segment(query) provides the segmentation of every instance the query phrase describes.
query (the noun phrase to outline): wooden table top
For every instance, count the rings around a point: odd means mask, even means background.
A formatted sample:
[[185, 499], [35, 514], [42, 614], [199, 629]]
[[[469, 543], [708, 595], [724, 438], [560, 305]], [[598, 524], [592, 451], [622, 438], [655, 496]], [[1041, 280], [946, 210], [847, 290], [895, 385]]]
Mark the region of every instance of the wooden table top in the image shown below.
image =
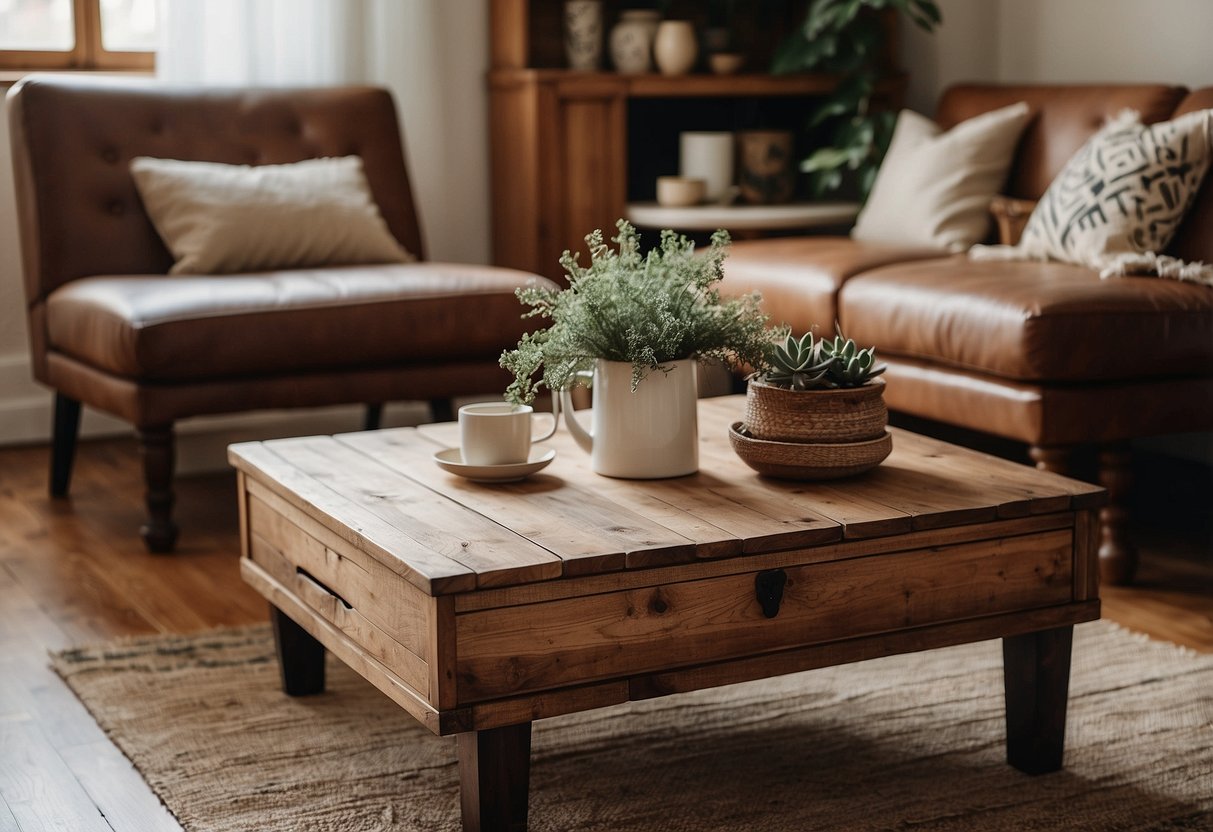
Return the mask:
[[431, 459], [434, 451], [459, 444], [457, 423], [238, 444], [229, 448], [229, 459], [244, 475], [264, 483], [319, 522], [371, 554], [414, 585], [433, 595], [796, 549], [1091, 508], [1104, 502], [1101, 488], [893, 428], [894, 452], [879, 468], [855, 478], [825, 482], [792, 482], [759, 477], [733, 453], [727, 437], [728, 425], [741, 419], [744, 397], [732, 396], [700, 400], [700, 472], [669, 480], [616, 480], [592, 473], [588, 456], [562, 428], [550, 442], [558, 454], [551, 466], [521, 483], [477, 484], [440, 470]]

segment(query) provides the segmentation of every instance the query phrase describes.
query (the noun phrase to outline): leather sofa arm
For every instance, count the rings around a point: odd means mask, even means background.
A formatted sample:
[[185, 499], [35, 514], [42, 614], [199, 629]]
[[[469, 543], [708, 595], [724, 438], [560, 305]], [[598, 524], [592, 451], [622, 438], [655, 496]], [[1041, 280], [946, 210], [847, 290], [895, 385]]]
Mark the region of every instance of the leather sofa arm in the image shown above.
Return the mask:
[[1018, 243], [1029, 218], [1037, 203], [1033, 200], [1019, 199], [1002, 196], [997, 196], [991, 201], [989, 209], [997, 224], [999, 243], [1005, 245], [1014, 245]]

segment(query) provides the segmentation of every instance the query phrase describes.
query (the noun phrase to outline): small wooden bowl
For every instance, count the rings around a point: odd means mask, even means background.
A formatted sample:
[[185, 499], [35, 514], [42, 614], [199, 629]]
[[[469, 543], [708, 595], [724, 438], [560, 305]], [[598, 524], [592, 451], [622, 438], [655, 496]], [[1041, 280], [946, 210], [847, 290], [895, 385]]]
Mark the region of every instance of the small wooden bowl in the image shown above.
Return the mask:
[[892, 436], [886, 432], [878, 438], [860, 442], [831, 444], [827, 443], [792, 443], [756, 439], [742, 432], [742, 422], [734, 422], [730, 428], [729, 437], [732, 448], [747, 465], [761, 474], [779, 478], [801, 480], [821, 480], [842, 478], [856, 475], [877, 467], [892, 451]]
[[714, 53], [709, 56], [709, 64], [713, 73], [720, 75], [729, 75], [737, 73], [745, 63], [745, 57], [743, 53], [722, 52], [720, 53]]
[[703, 201], [706, 194], [706, 184], [703, 179], [677, 176], [662, 176], [657, 178], [657, 187], [656, 191], [657, 201], [660, 205], [670, 207], [684, 207], [696, 205]]

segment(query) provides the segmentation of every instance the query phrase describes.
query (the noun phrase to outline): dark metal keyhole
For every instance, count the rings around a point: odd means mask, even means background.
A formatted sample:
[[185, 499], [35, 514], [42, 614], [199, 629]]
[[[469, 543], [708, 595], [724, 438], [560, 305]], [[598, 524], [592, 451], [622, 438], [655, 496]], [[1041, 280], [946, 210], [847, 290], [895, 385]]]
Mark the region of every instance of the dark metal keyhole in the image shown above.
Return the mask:
[[757, 573], [755, 577], [756, 598], [766, 618], [775, 618], [779, 612], [784, 590], [787, 582], [787, 573], [782, 569], [776, 569]]

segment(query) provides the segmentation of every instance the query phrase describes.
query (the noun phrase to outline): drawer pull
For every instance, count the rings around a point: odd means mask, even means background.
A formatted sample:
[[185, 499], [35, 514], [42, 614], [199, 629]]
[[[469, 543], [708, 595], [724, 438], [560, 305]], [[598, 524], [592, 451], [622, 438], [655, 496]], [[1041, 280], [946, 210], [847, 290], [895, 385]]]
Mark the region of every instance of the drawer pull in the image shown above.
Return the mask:
[[341, 596], [315, 577], [302, 567], [296, 567], [296, 574], [302, 577], [319, 589], [325, 593], [333, 597], [348, 610], [353, 609], [352, 605]]
[[766, 618], [775, 618], [778, 614], [787, 580], [787, 575], [784, 569], [776, 569], [757, 573], [755, 577], [756, 598]]

